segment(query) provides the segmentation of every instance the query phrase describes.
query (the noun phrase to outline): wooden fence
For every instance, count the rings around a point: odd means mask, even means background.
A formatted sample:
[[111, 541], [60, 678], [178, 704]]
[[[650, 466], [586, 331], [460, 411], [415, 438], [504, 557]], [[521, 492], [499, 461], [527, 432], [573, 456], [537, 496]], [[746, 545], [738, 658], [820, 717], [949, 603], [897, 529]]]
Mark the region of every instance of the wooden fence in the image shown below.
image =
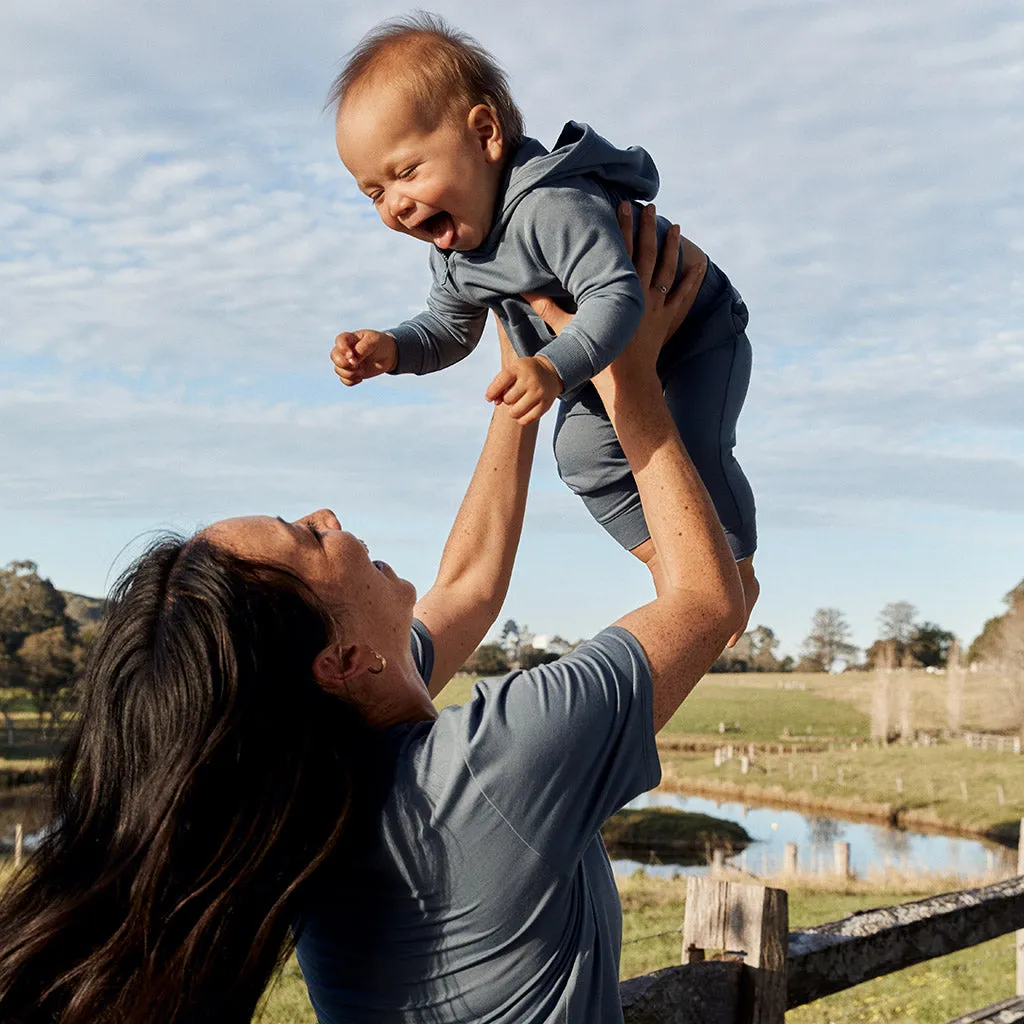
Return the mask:
[[788, 902], [785, 890], [735, 882], [693, 877], [688, 878], [681, 965], [622, 982], [620, 991], [626, 1024], [783, 1024], [786, 1011], [881, 976], [1017, 931], [1017, 997], [959, 1018], [949, 1024], [1010, 1024], [1024, 1020], [1024, 841], [1019, 846], [1018, 876], [984, 887], [852, 915], [842, 920], [795, 932], [788, 930]]

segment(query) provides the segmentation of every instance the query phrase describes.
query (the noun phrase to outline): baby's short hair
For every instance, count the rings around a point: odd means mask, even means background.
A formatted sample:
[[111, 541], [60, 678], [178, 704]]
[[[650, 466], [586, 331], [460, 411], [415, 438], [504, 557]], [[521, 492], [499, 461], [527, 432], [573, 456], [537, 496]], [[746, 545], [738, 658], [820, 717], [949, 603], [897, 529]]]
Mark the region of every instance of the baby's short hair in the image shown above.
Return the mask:
[[349, 54], [341, 71], [331, 86], [326, 106], [337, 111], [356, 88], [375, 79], [398, 83], [408, 88], [422, 118], [432, 124], [438, 124], [458, 101], [465, 103], [467, 110], [481, 103], [494, 109], [506, 143], [514, 148], [524, 137], [523, 118], [511, 95], [506, 74], [494, 58], [471, 37], [453, 28], [437, 15], [419, 11], [409, 15], [385, 21], [370, 31]]

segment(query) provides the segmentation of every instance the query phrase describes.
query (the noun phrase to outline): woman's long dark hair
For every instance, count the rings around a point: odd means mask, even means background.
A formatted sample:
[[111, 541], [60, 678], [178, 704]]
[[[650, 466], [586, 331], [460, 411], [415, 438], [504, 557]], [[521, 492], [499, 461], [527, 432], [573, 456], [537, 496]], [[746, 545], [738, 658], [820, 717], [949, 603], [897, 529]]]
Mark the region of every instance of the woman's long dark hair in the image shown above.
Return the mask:
[[331, 621], [299, 580], [280, 568], [246, 562], [199, 538], [184, 542], [176, 538], [156, 542], [117, 583], [83, 677], [80, 711], [55, 772], [55, 827], [0, 900], [0, 1021], [21, 1024], [189, 1024], [249, 1021], [271, 976], [290, 947], [289, 925], [299, 894], [338, 844], [353, 812], [354, 774], [373, 742], [358, 713], [317, 686], [311, 670], [315, 656], [331, 640]]

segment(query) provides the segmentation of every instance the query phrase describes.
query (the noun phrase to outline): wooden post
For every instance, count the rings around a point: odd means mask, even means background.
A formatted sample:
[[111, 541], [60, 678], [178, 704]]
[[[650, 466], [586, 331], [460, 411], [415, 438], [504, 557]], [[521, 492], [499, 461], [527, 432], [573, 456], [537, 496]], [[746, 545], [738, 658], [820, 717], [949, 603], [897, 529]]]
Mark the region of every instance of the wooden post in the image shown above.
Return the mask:
[[[1024, 997], [1024, 929], [1016, 930], [1016, 994]], [[1023, 819], [1019, 830], [1018, 853], [1018, 862], [1017, 867], [1018, 875], [1024, 874], [1024, 821]]]
[[714, 881], [691, 876], [687, 881], [686, 910], [683, 928], [682, 963], [687, 964], [704, 961], [706, 950], [720, 951], [728, 957], [730, 953], [741, 959], [752, 976], [753, 986], [752, 1011], [748, 1019], [753, 1024], [784, 1024], [787, 1003], [788, 901], [786, 891], [756, 885]]
[[755, 760], [755, 744], [749, 742], [747, 749], [747, 755], [750, 760]]
[[796, 875], [798, 872], [798, 848], [796, 843], [786, 843], [784, 849], [783, 873], [787, 875]]
[[720, 747], [716, 747], [714, 753], [714, 764], [715, 768], [720, 768], [722, 764], [722, 750]]
[[834, 866], [835, 874], [844, 879], [848, 879], [850, 874], [850, 869], [849, 865], [850, 857], [850, 846], [849, 842], [836, 841], [834, 844]]
[[903, 780], [901, 776], [896, 776], [896, 790], [899, 795], [902, 795], [904, 790], [903, 787]]
[[20, 868], [23, 858], [23, 847], [24, 833], [23, 824], [19, 822], [15, 826], [14, 853], [14, 868]]
[[713, 875], [721, 875], [725, 869], [725, 861], [724, 850], [720, 847], [713, 849], [712, 858], [711, 871]]
[[740, 761], [741, 773], [745, 775], [749, 773], [750, 761], [749, 757], [746, 755], [741, 755]]

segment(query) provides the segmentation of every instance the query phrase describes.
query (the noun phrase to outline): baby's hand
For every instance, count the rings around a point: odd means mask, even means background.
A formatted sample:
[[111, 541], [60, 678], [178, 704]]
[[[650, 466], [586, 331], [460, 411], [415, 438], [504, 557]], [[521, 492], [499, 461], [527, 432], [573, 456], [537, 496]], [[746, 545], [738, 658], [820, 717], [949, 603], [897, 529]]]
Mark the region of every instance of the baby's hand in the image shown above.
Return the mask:
[[387, 333], [371, 330], [360, 330], [353, 332], [343, 332], [336, 337], [331, 357], [336, 373], [344, 385], [352, 386], [366, 379], [393, 370], [397, 362], [397, 345], [393, 336]]
[[555, 368], [544, 355], [529, 357], [519, 357], [514, 359], [498, 373], [489, 386], [485, 396], [488, 401], [505, 404], [513, 418], [524, 426], [540, 418], [551, 406], [562, 390], [562, 382]]

